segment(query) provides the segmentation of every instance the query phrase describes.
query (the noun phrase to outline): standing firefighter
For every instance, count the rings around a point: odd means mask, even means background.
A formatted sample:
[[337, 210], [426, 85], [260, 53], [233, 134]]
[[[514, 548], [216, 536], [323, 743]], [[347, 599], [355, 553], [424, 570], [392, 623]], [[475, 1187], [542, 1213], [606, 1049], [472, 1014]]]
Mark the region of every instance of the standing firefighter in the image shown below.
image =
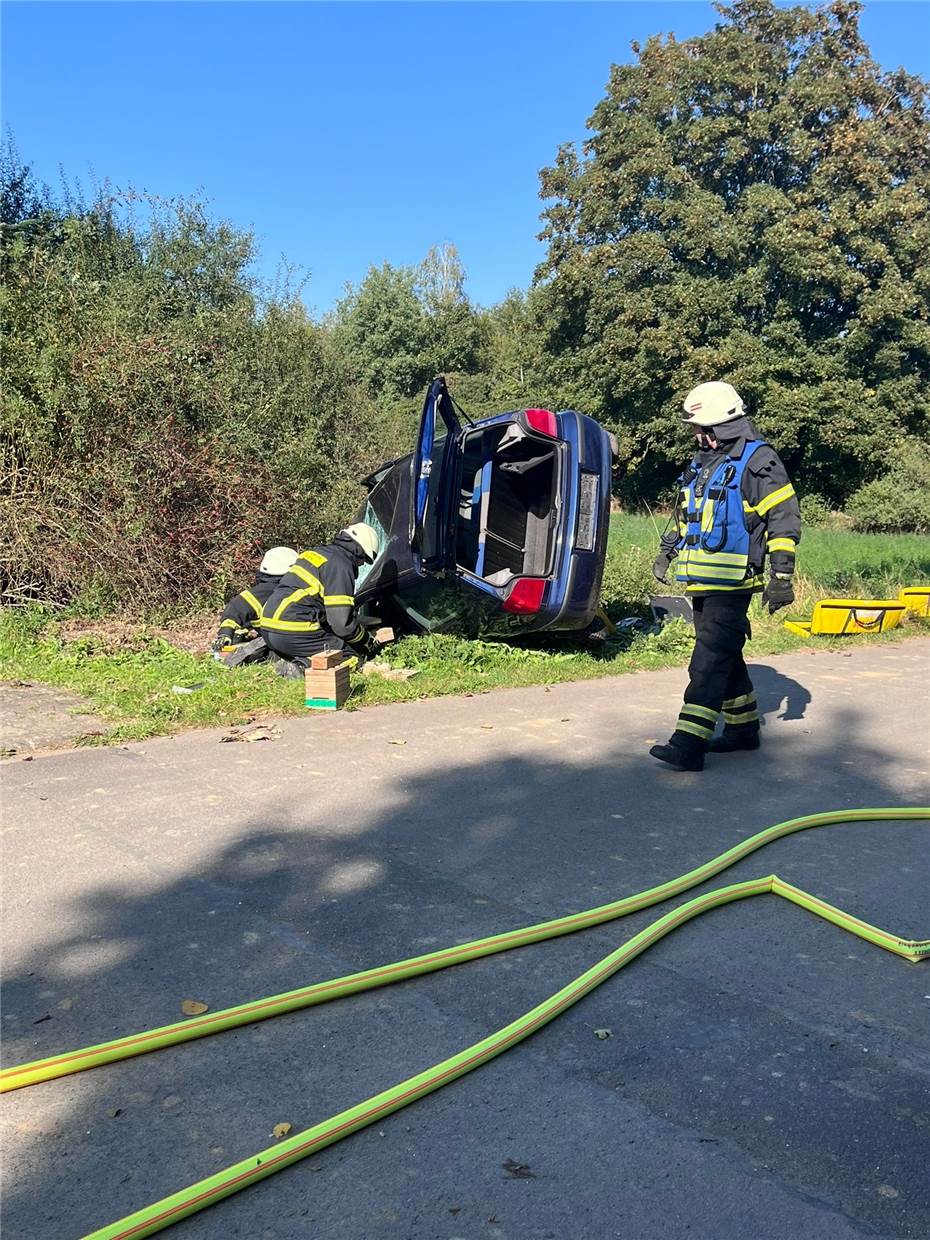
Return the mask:
[[248, 642], [252, 631], [257, 628], [261, 618], [263, 605], [277, 587], [283, 574], [288, 570], [297, 558], [297, 551], [287, 546], [277, 546], [268, 550], [261, 561], [254, 580], [249, 588], [243, 590], [229, 601], [221, 616], [218, 633], [213, 647], [214, 651]]
[[[734, 388], [726, 382], [707, 382], [693, 389], [684, 401], [685, 423], [693, 428], [697, 442], [696, 454], [682, 476], [672, 529], [665, 534], [652, 573], [663, 583], [672, 560], [677, 557], [676, 576], [692, 597], [696, 643], [689, 668], [690, 678], [677, 724], [668, 744], [652, 746], [650, 754], [677, 770], [703, 770], [705, 753], [758, 749], [761, 740], [757, 700], [741, 651], [750, 632], [748, 608], [753, 593], [763, 589], [763, 567], [768, 552], [771, 575], [761, 597], [771, 614], [794, 601], [792, 583], [796, 547], [800, 537], [800, 508], [792, 485], [777, 452], [759, 436]], [[721, 710], [724, 718], [723, 734], [714, 740], [714, 729]]]
[[348, 648], [352, 653], [363, 656], [372, 653], [375, 645], [373, 638], [356, 618], [354, 592], [359, 568], [364, 563], [373, 563], [379, 551], [379, 536], [372, 526], [357, 522], [340, 531], [330, 544], [302, 551], [264, 605], [260, 626], [266, 644], [280, 659], [277, 670], [283, 675], [301, 675], [312, 655], [328, 649]]

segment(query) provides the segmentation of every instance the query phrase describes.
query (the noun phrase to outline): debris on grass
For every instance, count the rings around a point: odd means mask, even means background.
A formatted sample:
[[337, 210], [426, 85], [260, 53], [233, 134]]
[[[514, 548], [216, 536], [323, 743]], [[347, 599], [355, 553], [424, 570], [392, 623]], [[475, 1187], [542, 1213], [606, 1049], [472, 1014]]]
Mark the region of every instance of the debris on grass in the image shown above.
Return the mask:
[[420, 674], [420, 669], [395, 667], [383, 662], [366, 662], [360, 672], [365, 677], [378, 677], [391, 681], [407, 681]]

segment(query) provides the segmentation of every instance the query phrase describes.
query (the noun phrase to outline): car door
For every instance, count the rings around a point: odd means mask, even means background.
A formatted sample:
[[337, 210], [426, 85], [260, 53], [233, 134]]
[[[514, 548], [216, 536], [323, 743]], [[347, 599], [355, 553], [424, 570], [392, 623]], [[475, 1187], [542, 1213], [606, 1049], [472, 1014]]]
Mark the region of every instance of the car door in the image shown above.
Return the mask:
[[443, 377], [439, 376], [432, 381], [426, 395], [412, 464], [413, 496], [410, 518], [410, 545], [415, 569], [422, 574], [440, 572], [449, 561], [449, 543], [456, 462], [462, 428]]

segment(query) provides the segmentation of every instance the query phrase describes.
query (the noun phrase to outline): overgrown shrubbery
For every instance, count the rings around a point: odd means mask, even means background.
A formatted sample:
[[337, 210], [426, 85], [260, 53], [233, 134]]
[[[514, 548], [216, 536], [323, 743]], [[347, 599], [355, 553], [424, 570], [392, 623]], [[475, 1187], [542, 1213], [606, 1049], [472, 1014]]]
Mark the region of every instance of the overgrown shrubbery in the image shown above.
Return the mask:
[[930, 534], [930, 458], [925, 447], [915, 443], [900, 446], [890, 458], [886, 472], [856, 491], [847, 505], [847, 512], [855, 529], [872, 532], [890, 532], [910, 531]]
[[7, 163], [4, 175], [2, 274], [4, 400], [2, 410], [2, 589], [5, 599], [71, 600], [81, 593], [99, 603], [141, 610], [216, 595], [254, 568], [256, 550], [271, 542], [303, 543], [328, 534], [352, 513], [361, 494], [356, 482], [378, 458], [375, 408], [356, 384], [351, 367], [323, 328], [310, 322], [297, 297], [262, 298], [247, 273], [253, 250], [250, 237], [209, 220], [200, 204], [100, 200], [90, 207], [55, 206]]

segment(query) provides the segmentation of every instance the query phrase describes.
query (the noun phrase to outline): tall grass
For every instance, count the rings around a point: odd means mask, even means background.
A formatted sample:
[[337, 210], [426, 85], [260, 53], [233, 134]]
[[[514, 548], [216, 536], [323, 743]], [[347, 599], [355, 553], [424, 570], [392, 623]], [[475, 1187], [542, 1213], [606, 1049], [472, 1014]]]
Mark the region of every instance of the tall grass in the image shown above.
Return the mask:
[[[916, 534], [865, 534], [839, 530], [813, 528], [804, 530], [798, 551], [797, 568], [799, 597], [896, 597], [901, 586], [930, 583], [930, 538]], [[611, 519], [609, 555], [621, 555], [625, 547], [637, 548], [642, 552], [658, 552], [658, 532], [664, 527], [665, 515], [653, 517], [620, 513]]]

